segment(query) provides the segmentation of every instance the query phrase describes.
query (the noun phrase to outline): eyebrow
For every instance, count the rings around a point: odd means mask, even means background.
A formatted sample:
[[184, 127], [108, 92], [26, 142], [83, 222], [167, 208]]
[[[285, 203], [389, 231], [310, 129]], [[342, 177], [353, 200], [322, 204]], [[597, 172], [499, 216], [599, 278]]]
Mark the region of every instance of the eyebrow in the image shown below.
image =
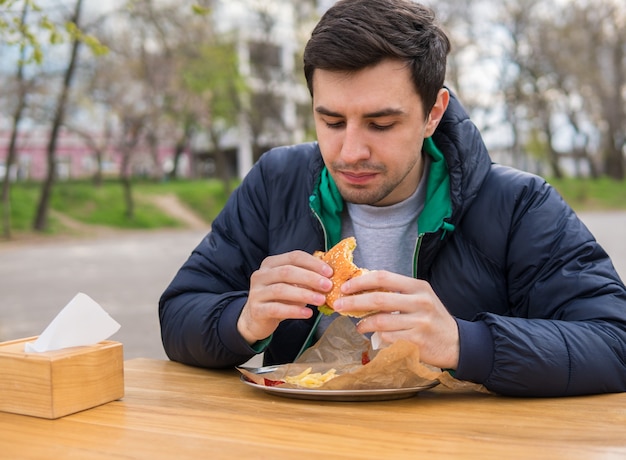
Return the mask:
[[[386, 108], [377, 111], [364, 114], [362, 118], [379, 118], [389, 116], [403, 115], [406, 113], [400, 109], [390, 108]], [[341, 114], [333, 111], [322, 106], [318, 106], [314, 109], [319, 114], [337, 118], [341, 118], [344, 116]]]

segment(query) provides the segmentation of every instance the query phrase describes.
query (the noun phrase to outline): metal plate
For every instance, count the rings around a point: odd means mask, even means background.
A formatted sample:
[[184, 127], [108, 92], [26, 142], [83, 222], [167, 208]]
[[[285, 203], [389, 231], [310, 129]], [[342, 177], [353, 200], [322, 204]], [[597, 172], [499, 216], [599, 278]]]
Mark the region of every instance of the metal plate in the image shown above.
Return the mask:
[[[436, 381], [419, 386], [406, 388], [392, 389], [345, 390], [332, 390], [297, 388], [289, 388], [278, 386], [270, 386], [260, 385], [250, 381], [242, 375], [241, 380], [243, 383], [263, 392], [283, 397], [296, 399], [326, 401], [360, 402], [363, 401], [379, 401], [403, 399], [415, 396], [420, 392], [435, 387], [440, 382]], [[272, 371], [276, 368], [269, 366], [264, 368], [250, 369], [246, 370], [261, 375]]]

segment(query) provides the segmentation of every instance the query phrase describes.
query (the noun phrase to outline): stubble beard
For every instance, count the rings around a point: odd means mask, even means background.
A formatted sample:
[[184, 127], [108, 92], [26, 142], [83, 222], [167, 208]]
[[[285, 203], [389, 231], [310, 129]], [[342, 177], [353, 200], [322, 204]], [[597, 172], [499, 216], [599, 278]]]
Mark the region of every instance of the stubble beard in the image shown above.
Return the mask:
[[371, 189], [366, 186], [351, 185], [347, 186], [336, 184], [345, 202], [356, 204], [375, 205], [389, 195], [393, 191], [395, 187], [391, 184], [384, 183], [382, 188], [378, 187], [374, 189]]
[[416, 165], [417, 160], [406, 169], [404, 174], [400, 177], [395, 179], [391, 178], [387, 175], [387, 168], [383, 165], [378, 165], [373, 167], [361, 168], [349, 168], [336, 164], [332, 164], [333, 170], [348, 171], [358, 172], [359, 169], [370, 171], [375, 171], [381, 176], [383, 180], [382, 184], [375, 186], [346, 185], [336, 181], [337, 187], [344, 201], [354, 204], [361, 204], [375, 206], [391, 194], [406, 178], [411, 172]]

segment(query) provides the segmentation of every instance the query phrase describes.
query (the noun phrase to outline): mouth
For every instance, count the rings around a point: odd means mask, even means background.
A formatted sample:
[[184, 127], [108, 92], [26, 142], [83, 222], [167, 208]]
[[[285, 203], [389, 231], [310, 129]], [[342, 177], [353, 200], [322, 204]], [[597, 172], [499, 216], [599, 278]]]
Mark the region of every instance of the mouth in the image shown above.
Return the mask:
[[343, 171], [339, 171], [339, 173], [344, 180], [346, 182], [353, 185], [363, 185], [368, 183], [372, 181], [378, 174], [377, 172], [359, 172]]

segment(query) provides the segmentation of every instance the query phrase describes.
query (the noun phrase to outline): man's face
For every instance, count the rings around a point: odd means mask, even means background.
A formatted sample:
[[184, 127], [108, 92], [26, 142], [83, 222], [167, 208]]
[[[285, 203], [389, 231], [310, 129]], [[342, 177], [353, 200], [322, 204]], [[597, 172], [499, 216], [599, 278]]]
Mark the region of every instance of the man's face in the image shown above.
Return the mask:
[[386, 60], [377, 65], [353, 73], [329, 71], [316, 69], [313, 78], [313, 106], [318, 140], [324, 161], [340, 192], [345, 200], [352, 203], [384, 206], [394, 204], [408, 198], [416, 189], [422, 174], [422, 162], [421, 151], [424, 138], [432, 135], [447, 105], [448, 97], [447, 91], [441, 90], [437, 102], [426, 119], [421, 99], [414, 89], [409, 70], [404, 64], [395, 60]]

